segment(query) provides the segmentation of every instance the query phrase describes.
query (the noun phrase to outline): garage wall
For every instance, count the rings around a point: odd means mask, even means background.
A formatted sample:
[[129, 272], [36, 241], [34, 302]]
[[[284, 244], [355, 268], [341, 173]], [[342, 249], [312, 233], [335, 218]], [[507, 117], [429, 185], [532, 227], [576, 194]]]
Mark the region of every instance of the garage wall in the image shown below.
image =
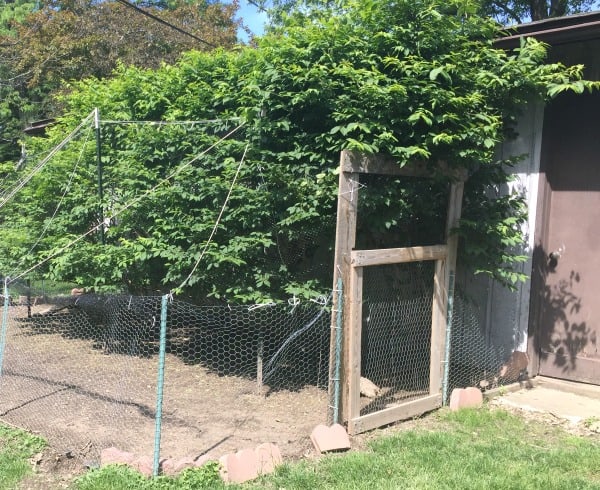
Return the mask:
[[[481, 349], [485, 349], [485, 368], [493, 370], [515, 350], [526, 351], [529, 314], [530, 281], [518, 284], [516, 291], [511, 291], [494, 281], [484, 276], [475, 276], [458, 267], [457, 286], [462, 292], [466, 306], [456, 314], [469, 316], [463, 320], [465, 324], [472, 322], [475, 317], [478, 330], [465, 332], [455, 331], [455, 335], [469, 335], [469, 342], [456, 343], [457, 348], [465, 351], [461, 356], [472, 357], [472, 362], [482, 363]], [[533, 104], [526, 108], [517, 130], [519, 137], [513, 141], [504, 144], [499, 150], [499, 156], [503, 158], [518, 155], [526, 155], [520, 163], [510, 170], [515, 178], [508, 188], [497, 190], [501, 194], [514, 189], [525, 194], [528, 206], [529, 219], [522, 229], [527, 239], [527, 244], [519, 253], [529, 256], [529, 260], [521, 265], [520, 270], [529, 277], [532, 269], [532, 253], [534, 246], [534, 234], [535, 226], [542, 129], [543, 125], [543, 104]], [[474, 349], [469, 349], [469, 343], [481, 345]]]

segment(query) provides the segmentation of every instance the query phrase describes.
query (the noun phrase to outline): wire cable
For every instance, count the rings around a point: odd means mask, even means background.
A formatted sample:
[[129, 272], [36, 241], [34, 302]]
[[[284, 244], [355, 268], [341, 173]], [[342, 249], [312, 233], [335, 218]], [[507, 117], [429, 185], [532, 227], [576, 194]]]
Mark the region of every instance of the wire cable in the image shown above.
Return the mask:
[[164, 20], [154, 15], [149, 12], [142, 9], [131, 3], [126, 0], [116, 0], [125, 6], [134, 10], [139, 13], [148, 17], [170, 28], [175, 30], [180, 33], [188, 36], [198, 41], [211, 47], [216, 48], [216, 45], [207, 41]]
[[92, 112], [60, 143], [39, 163], [25, 179], [21, 180], [13, 190], [9, 192], [7, 196], [0, 200], [0, 209], [5, 206], [7, 202], [23, 188], [36, 174], [40, 172], [53, 156], [66, 146], [85, 125], [85, 124], [90, 122], [94, 114], [93, 112]]
[[[208, 153], [243, 127], [245, 122], [233, 129], [195, 157], [181, 166], [151, 188], [116, 211], [107, 219], [112, 221], [116, 217], [123, 212], [132, 207], [157, 189], [157, 188], [166, 183], [179, 174], [185, 169]], [[21, 278], [45, 263], [59, 255], [71, 247], [96, 231], [102, 226], [104, 226], [104, 221], [92, 227], [92, 228], [85, 233], [80, 235], [42, 260], [37, 263], [10, 280], [11, 283]]]
[[117, 125], [143, 125], [158, 126], [181, 125], [211, 124], [218, 123], [225, 121], [239, 121], [243, 119], [239, 117], [232, 117], [230, 118], [201, 120], [179, 121], [156, 121], [134, 120], [102, 120], [102, 124]]
[[197, 269], [209, 246], [216, 232], [223, 214], [226, 208], [232, 192], [238, 177], [246, 156], [249, 146], [249, 142], [246, 146], [243, 154], [233, 179], [226, 197], [210, 235], [204, 246], [200, 255], [189, 274], [177, 289], [181, 290], [189, 281]]
[[83, 157], [87, 143], [92, 132], [92, 126], [90, 125], [77, 161], [76, 162], [71, 173], [68, 183], [52, 215], [46, 224], [35, 243], [31, 246], [28, 252], [24, 254], [20, 261], [10, 274], [11, 275], [17, 271], [16, 267], [20, 267], [26, 257], [32, 253], [40, 242], [42, 240], [57, 214], [66, 196], [70, 189], [75, 176], [75, 173]]

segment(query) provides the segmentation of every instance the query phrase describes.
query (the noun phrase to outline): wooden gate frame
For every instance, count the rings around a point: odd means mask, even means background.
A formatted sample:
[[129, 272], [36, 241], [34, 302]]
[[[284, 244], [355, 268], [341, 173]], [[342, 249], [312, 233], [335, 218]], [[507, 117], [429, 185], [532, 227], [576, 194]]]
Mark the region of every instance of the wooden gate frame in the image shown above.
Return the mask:
[[[440, 407], [443, 403], [441, 391], [442, 387], [450, 279], [455, 276], [458, 236], [450, 231], [457, 226], [460, 218], [464, 185], [467, 175], [465, 169], [450, 169], [443, 162], [437, 165], [438, 170], [451, 181], [445, 231], [446, 243], [432, 246], [367, 250], [355, 250], [359, 180], [360, 173], [412, 177], [431, 178], [434, 174], [425, 163], [416, 163], [402, 167], [390, 157], [369, 155], [343, 150], [340, 157], [340, 166], [335, 255], [332, 322], [331, 327], [329, 398], [331, 402], [328, 417], [332, 422], [332, 407], [336, 402], [334, 392], [337, 313], [341, 298], [343, 301], [343, 345], [340, 376], [341, 390], [341, 420], [347, 422], [349, 434], [356, 434], [400, 420], [410, 418]], [[428, 396], [366, 415], [360, 416], [360, 399], [363, 268], [367, 266], [412, 262], [435, 260], [430, 367], [430, 391]], [[343, 280], [343, 298], [339, 297], [337, 286], [339, 276]]]

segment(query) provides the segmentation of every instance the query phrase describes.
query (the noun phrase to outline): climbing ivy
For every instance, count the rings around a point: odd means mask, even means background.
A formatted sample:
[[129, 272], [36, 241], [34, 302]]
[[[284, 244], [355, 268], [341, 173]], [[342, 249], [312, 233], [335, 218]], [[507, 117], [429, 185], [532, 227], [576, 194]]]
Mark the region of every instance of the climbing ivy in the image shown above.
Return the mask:
[[[203, 125], [103, 124], [104, 213], [120, 212], [106, 231], [106, 245], [99, 245], [96, 232], [45, 263], [44, 274], [97, 287], [120, 285], [138, 291], [169, 290], [180, 286], [202, 254], [202, 262], [179, 293], [216, 300], [263, 301], [314, 295], [330, 288], [339, 151], [346, 149], [393, 155], [401, 166], [415, 160], [466, 168], [470, 175], [466, 189], [464, 215], [460, 230], [462, 263], [510, 285], [522, 277], [513, 268], [523, 257], [519, 254], [525, 210], [521, 196], [498, 196], [489, 190], [502, 187], [509, 178], [504, 169], [514, 161], [498, 160], [495, 149], [509, 136], [527, 103], [548, 99], [565, 90], [580, 92], [596, 87], [582, 78], [582, 67], [545, 64], [546, 46], [532, 39], [511, 53], [493, 46], [500, 30], [492, 21], [469, 14], [465, 1], [411, 0], [345, 0], [293, 12], [252, 47], [228, 51], [186, 52], [177, 64], [152, 71], [121, 66], [110, 81], [91, 79], [75, 84], [63, 102], [68, 109], [48, 141], [35, 143], [41, 149], [52, 145], [96, 106], [105, 120], [187, 121], [217, 120]], [[445, 215], [447, 181], [441, 175], [432, 182], [372, 179], [359, 226], [366, 243], [424, 244], [439, 241]], [[48, 218], [71, 170], [80, 142], [53, 163], [52, 177], [39, 177], [21, 195], [0, 228], [1, 267], [10, 267], [35, 240], [34, 233]], [[74, 173], [76, 181], [40, 244], [25, 260], [32, 265], [96, 224], [99, 220], [93, 150], [87, 150], [84, 164]], [[244, 127], [203, 156], [198, 155], [241, 122]], [[217, 229], [213, 229], [239, 167], [239, 175]], [[11, 234], [19, 234], [21, 246], [7, 240]], [[158, 184], [175, 171], [176, 176]]]

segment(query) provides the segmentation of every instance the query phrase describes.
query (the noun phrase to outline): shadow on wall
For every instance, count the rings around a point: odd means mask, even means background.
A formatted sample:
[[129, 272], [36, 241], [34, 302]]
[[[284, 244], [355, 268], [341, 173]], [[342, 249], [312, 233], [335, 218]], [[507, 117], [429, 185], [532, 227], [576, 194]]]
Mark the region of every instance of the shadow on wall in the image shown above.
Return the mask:
[[564, 373], [575, 371], [577, 367], [577, 356], [590, 342], [596, 340], [591, 338], [592, 332], [585, 321], [575, 321], [582, 307], [582, 299], [574, 291], [581, 280], [581, 273], [573, 270], [565, 277], [558, 277], [556, 270], [558, 257], [549, 255], [543, 247], [539, 245], [534, 249], [533, 259], [534, 263], [532, 282], [534, 291], [538, 291], [538, 302], [535, 320], [536, 331], [534, 335], [534, 345], [543, 363], [553, 357], [552, 363]]

